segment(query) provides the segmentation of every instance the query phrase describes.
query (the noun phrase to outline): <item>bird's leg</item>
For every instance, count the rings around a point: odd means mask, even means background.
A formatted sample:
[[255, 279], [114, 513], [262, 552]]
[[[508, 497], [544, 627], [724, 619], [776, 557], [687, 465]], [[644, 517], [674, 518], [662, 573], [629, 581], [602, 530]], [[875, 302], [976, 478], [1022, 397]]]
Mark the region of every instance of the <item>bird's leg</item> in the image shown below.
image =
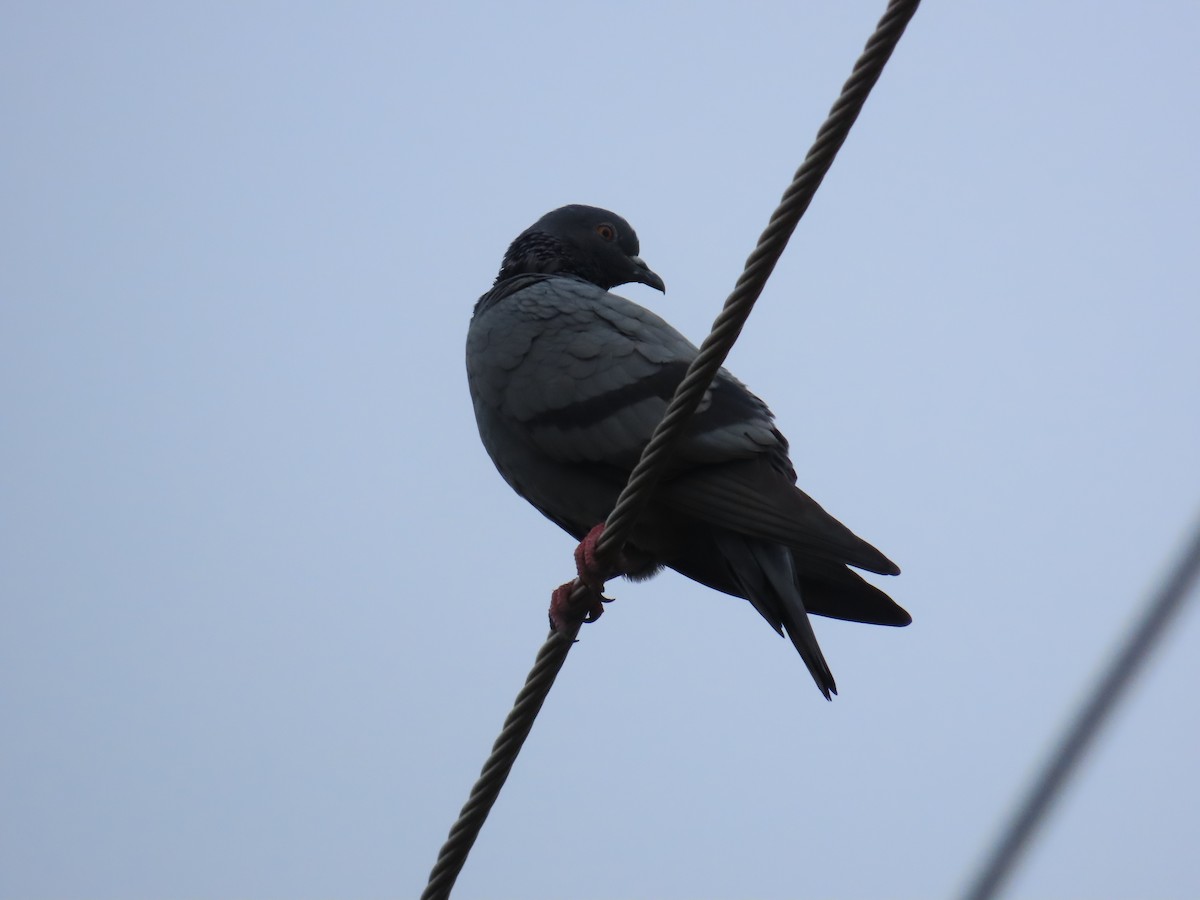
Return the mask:
[[[551, 628], [556, 631], [564, 630], [567, 624], [574, 621], [593, 622], [603, 614], [603, 603], [608, 601], [603, 596], [606, 576], [613, 573], [601, 566], [596, 556], [596, 547], [606, 525], [602, 523], [592, 528], [575, 549], [575, 559], [578, 575], [576, 579], [562, 585], [553, 592], [549, 612]], [[576, 584], [581, 584], [586, 590], [585, 599], [579, 605], [571, 604], [571, 598]]]
[[605, 523], [600, 523], [590, 530], [577, 547], [574, 554], [579, 580], [598, 594], [602, 594], [607, 576], [614, 573], [601, 566], [596, 556], [596, 548], [605, 529]]
[[574, 579], [561, 585], [553, 591], [549, 611], [550, 626], [552, 630], [561, 632], [567, 630], [569, 625], [577, 622], [588, 623], [596, 621], [604, 612], [603, 603], [607, 601], [601, 594], [584, 585], [585, 593], [581, 603], [575, 605], [571, 600], [575, 587], [580, 584], [579, 579]]

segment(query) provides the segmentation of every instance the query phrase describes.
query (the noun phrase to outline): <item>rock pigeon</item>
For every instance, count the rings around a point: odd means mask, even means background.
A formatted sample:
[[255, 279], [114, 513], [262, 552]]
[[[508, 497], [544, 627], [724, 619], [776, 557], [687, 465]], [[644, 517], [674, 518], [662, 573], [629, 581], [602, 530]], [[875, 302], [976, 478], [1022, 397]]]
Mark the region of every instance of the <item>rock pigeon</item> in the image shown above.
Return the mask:
[[[578, 540], [596, 537], [594, 527], [605, 520], [698, 348], [659, 316], [609, 289], [634, 281], [665, 292], [664, 281], [640, 259], [638, 235], [622, 217], [600, 208], [570, 204], [545, 215], [511, 242], [492, 288], [475, 305], [466, 345], [468, 381], [482, 443], [503, 478], [522, 497]], [[747, 599], [777, 632], [790, 638], [826, 699], [836, 692], [835, 682], [807, 614], [892, 626], [908, 625], [912, 618], [887, 595], [858, 576], [849, 566], [888, 576], [900, 573], [896, 564], [854, 534], [798, 488], [786, 441], [766, 404], [722, 368], [675, 449], [673, 463], [621, 554], [620, 573], [635, 579], [649, 577], [665, 566], [721, 592]]]

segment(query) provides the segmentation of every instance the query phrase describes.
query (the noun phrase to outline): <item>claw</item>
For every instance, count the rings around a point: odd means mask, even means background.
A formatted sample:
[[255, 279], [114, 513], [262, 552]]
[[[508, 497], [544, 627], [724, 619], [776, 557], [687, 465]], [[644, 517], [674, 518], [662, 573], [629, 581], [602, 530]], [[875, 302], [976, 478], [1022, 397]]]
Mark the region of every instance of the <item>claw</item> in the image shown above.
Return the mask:
[[549, 611], [549, 620], [551, 629], [557, 632], [565, 632], [575, 622], [588, 623], [596, 621], [604, 612], [603, 604], [610, 601], [591, 588], [587, 589], [583, 601], [578, 604], [572, 604], [571, 599], [578, 581], [573, 580], [560, 586], [553, 591]]
[[[559, 586], [552, 594], [549, 612], [550, 628], [558, 632], [565, 632], [573, 623], [588, 623], [596, 621], [604, 612], [603, 604], [611, 600], [603, 596], [606, 577], [614, 572], [610, 569], [602, 567], [596, 555], [596, 548], [606, 526], [602, 523], [590, 530], [577, 547], [574, 554], [578, 575], [577, 579]], [[570, 601], [576, 587], [581, 584], [586, 590], [583, 599], [575, 605]]]

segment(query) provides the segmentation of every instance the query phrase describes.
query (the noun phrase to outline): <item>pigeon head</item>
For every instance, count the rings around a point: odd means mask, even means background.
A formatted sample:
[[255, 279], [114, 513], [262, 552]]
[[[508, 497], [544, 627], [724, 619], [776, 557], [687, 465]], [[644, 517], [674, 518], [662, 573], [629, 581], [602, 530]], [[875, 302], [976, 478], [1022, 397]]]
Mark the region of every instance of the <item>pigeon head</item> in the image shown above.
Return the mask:
[[638, 257], [639, 243], [636, 233], [625, 219], [607, 210], [583, 205], [568, 205], [547, 213], [515, 239], [506, 252], [496, 283], [517, 275], [534, 273], [576, 275], [606, 290], [625, 283], [638, 282], [665, 292], [665, 283]]

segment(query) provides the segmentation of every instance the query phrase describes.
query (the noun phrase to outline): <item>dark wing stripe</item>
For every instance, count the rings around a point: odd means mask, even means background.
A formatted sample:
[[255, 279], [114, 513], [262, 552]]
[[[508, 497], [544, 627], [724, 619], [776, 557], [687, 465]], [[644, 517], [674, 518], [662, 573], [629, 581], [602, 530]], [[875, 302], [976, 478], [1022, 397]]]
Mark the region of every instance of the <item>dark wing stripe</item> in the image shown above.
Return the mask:
[[770, 423], [771, 416], [765, 405], [741, 385], [718, 376], [714, 382], [700, 408], [694, 416], [692, 430], [696, 432], [712, 432], [747, 423]]
[[[657, 398], [667, 403], [686, 372], [687, 362], [678, 361], [665, 363], [650, 375], [613, 390], [571, 403], [571, 405], [547, 410], [538, 413], [525, 421], [530, 428], [553, 427], [566, 430], [592, 427], [610, 418], [619, 418], [624, 410], [646, 400]], [[649, 433], [643, 439], [648, 440]]]
[[[586, 399], [577, 400], [568, 405], [545, 410], [526, 420], [530, 427], [554, 426], [566, 429], [591, 427], [611, 417], [619, 417], [623, 410], [647, 399], [659, 399], [668, 403], [686, 373], [688, 361], [665, 362], [651, 374], [621, 387]], [[739, 385], [730, 381], [718, 380], [695, 415], [689, 430], [693, 435], [716, 432], [748, 423], [769, 427], [782, 450], [786, 452], [786, 439], [771, 426], [771, 415], [762, 402]]]

